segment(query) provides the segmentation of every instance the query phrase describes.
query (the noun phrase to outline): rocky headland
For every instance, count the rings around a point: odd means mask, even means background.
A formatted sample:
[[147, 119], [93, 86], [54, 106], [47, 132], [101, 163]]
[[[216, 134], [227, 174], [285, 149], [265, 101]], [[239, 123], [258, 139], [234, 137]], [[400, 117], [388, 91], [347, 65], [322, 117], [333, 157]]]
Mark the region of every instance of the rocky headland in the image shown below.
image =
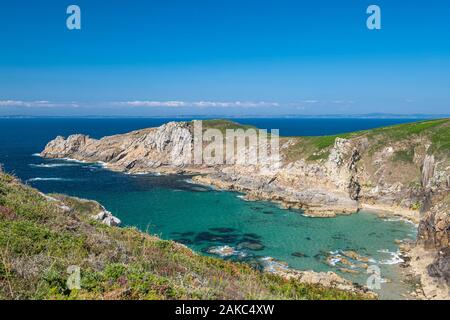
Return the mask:
[[[194, 122], [171, 122], [157, 128], [138, 130], [130, 133], [97, 139], [84, 135], [74, 135], [67, 138], [59, 137], [48, 143], [40, 155], [47, 158], [68, 158], [89, 162], [102, 162], [108, 169], [130, 173], [141, 173], [158, 172], [199, 174], [192, 178], [195, 182], [244, 193], [246, 200], [267, 200], [276, 202], [285, 208], [302, 209], [306, 215], [316, 217], [331, 217], [341, 214], [352, 214], [364, 208], [382, 215], [395, 215], [418, 224], [418, 238], [415, 247], [423, 249], [433, 257], [433, 261], [426, 266], [413, 268], [416, 273], [434, 286], [448, 291], [449, 276], [450, 176], [450, 119], [439, 119], [332, 136], [316, 137], [280, 137], [280, 161], [275, 163], [247, 165], [229, 164], [194, 164], [189, 162], [194, 148]], [[210, 128], [223, 131], [227, 129], [249, 128], [229, 121], [211, 120], [203, 122], [203, 130]], [[417, 255], [411, 265], [422, 258]], [[426, 298], [438, 297], [430, 292]]]

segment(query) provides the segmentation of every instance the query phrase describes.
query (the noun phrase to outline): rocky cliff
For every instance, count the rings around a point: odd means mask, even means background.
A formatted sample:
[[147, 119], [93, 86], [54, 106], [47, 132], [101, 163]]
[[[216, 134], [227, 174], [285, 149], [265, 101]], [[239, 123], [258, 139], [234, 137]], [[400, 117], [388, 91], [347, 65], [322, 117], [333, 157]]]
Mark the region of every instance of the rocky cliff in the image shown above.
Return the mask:
[[[396, 214], [419, 224], [418, 244], [440, 253], [430, 272], [448, 277], [448, 250], [449, 245], [450, 161], [450, 119], [439, 119], [326, 137], [280, 137], [280, 162], [249, 165], [227, 164], [196, 164], [192, 163], [194, 147], [194, 122], [171, 122], [160, 127], [140, 130], [126, 134], [107, 137], [97, 140], [84, 135], [74, 135], [67, 138], [59, 137], [49, 143], [40, 155], [50, 158], [70, 158], [91, 162], [104, 162], [109, 169], [133, 173], [139, 173], [156, 171], [202, 173], [195, 181], [245, 193], [248, 200], [268, 200], [277, 202], [287, 208], [298, 208], [313, 216], [334, 216], [338, 214], [350, 214], [362, 209], [370, 209], [383, 214]], [[239, 125], [226, 121], [203, 121], [203, 130], [213, 128], [220, 131], [231, 128], [243, 128]], [[248, 148], [237, 152], [251, 153]]]

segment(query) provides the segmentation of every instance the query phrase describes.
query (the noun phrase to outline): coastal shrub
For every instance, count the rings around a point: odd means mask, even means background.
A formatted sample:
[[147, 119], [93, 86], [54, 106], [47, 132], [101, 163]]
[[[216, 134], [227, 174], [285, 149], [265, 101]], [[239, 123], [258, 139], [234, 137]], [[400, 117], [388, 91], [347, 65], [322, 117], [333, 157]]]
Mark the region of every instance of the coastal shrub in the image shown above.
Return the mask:
[[413, 149], [410, 149], [406, 150], [399, 150], [394, 152], [392, 159], [395, 162], [400, 162], [413, 163], [414, 155], [414, 151]]
[[67, 277], [66, 273], [54, 267], [44, 273], [41, 280], [40, 285], [36, 293], [36, 298], [41, 299], [62, 299], [70, 293], [66, 285]]
[[45, 250], [51, 235], [49, 230], [40, 226], [38, 226], [31, 222], [27, 221], [0, 221], [0, 246], [3, 248], [8, 248], [8, 250], [16, 254], [37, 254]]
[[103, 274], [106, 280], [116, 282], [120, 277], [125, 276], [127, 269], [126, 265], [120, 264], [110, 264], [105, 267]]
[[91, 270], [87, 270], [83, 269], [81, 271], [81, 288], [84, 290], [97, 293], [102, 293], [103, 289], [102, 285], [105, 280], [103, 274], [99, 272]]

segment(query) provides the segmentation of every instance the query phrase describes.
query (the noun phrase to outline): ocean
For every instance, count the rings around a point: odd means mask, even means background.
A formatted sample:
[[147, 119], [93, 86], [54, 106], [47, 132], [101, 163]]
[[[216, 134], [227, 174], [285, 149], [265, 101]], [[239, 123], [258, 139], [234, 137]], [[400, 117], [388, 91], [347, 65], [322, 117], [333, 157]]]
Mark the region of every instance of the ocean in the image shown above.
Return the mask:
[[[383, 219], [370, 212], [332, 218], [310, 218], [303, 216], [301, 211], [281, 209], [273, 203], [244, 201], [239, 193], [221, 191], [193, 184], [189, 175], [130, 175], [108, 171], [100, 165], [72, 161], [43, 159], [37, 156], [47, 142], [59, 135], [65, 136], [75, 133], [83, 133], [95, 138], [163, 124], [171, 119], [154, 118], [134, 119], [92, 119], [38, 118], [32, 119], [0, 119], [0, 162], [6, 171], [15, 175], [28, 184], [46, 193], [61, 193], [99, 201], [110, 211], [122, 220], [124, 226], [136, 227], [143, 231], [183, 243], [200, 253], [249, 263], [257, 268], [267, 267], [322, 271], [333, 271], [350, 280], [365, 285], [369, 275], [365, 270], [369, 264], [380, 268], [382, 280], [380, 294], [385, 298], [398, 298], [409, 289], [407, 284], [401, 282], [397, 240], [412, 239], [416, 236], [415, 225], [396, 219]], [[281, 135], [321, 135], [360, 130], [413, 121], [406, 119], [258, 119], [245, 118], [232, 120], [269, 129], [280, 129]], [[344, 251], [354, 251], [371, 259], [364, 265], [352, 260], [350, 264], [344, 264]]]

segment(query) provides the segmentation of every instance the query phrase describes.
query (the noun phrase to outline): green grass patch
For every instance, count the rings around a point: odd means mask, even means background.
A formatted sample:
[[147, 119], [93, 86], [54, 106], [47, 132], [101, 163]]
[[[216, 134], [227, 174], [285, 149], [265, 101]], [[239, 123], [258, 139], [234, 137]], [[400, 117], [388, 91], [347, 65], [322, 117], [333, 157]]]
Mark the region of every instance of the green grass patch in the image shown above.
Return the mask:
[[398, 162], [413, 163], [414, 155], [414, 151], [413, 149], [410, 149], [406, 150], [401, 150], [395, 151], [392, 158], [394, 162]]
[[227, 120], [213, 119], [215, 120], [203, 120], [202, 122], [203, 128], [204, 130], [211, 129], [216, 129], [221, 130], [222, 134], [226, 134], [226, 130], [234, 130], [241, 129], [245, 130], [250, 129], [257, 129], [256, 127], [249, 125], [244, 125], [233, 121]]

